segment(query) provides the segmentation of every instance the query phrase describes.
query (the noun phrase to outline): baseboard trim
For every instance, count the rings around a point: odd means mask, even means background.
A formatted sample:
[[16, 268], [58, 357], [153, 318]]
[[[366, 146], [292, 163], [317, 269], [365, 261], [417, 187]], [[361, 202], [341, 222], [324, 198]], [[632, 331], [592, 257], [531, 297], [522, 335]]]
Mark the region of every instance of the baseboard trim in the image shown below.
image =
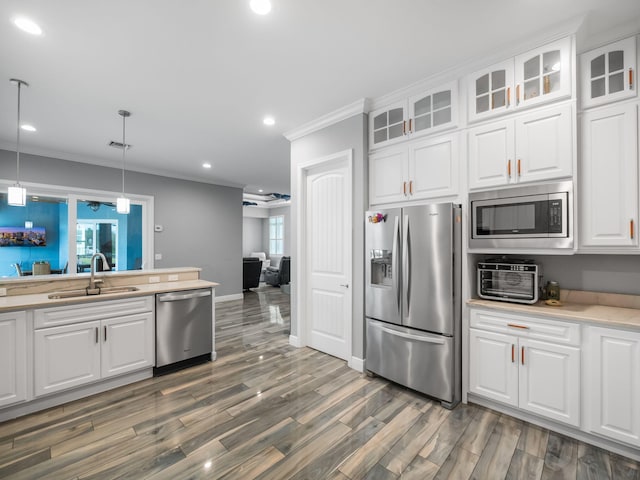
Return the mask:
[[348, 366], [353, 369], [359, 372], [364, 372], [364, 359], [352, 356], [348, 363]]
[[303, 347], [298, 336], [290, 335], [289, 338], [289, 344], [297, 348]]
[[238, 293], [240, 294], [236, 294], [221, 296], [216, 296], [215, 299], [215, 303], [230, 301], [237, 300], [242, 300], [244, 297], [242, 293]]

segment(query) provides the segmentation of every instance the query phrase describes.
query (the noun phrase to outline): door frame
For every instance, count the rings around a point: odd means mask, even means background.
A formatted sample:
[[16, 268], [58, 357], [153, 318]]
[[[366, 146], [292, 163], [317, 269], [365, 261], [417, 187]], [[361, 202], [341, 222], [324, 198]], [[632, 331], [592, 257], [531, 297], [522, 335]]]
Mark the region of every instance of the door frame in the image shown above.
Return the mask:
[[[346, 181], [352, 188], [346, 199], [346, 209], [353, 229], [353, 149], [349, 149], [299, 163], [296, 168], [296, 182], [299, 187], [298, 196], [299, 200], [296, 215], [296, 233], [297, 239], [294, 252], [295, 258], [294, 266], [298, 285], [294, 286], [297, 317], [293, 320], [297, 326], [297, 337], [291, 336], [289, 343], [297, 347], [308, 346], [309, 325], [306, 316], [306, 307], [309, 294], [308, 289], [307, 220], [307, 178], [311, 170], [324, 166], [346, 166]], [[351, 241], [351, 247], [348, 251], [348, 267], [347, 272], [351, 291], [350, 312], [353, 313], [353, 235]], [[353, 320], [350, 316], [347, 331], [347, 342], [348, 348], [347, 357], [350, 363], [353, 350], [352, 340], [353, 336]]]

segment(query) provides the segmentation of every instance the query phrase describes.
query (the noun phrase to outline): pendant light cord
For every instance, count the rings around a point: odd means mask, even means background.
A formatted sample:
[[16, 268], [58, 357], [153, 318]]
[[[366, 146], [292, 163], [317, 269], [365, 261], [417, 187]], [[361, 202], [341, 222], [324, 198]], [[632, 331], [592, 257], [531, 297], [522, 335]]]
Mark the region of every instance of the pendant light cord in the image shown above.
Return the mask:
[[22, 82], [17, 80], [18, 95], [17, 110], [17, 144], [16, 148], [17, 158], [17, 163], [16, 184], [19, 185], [20, 165], [20, 130], [21, 108], [21, 90]]

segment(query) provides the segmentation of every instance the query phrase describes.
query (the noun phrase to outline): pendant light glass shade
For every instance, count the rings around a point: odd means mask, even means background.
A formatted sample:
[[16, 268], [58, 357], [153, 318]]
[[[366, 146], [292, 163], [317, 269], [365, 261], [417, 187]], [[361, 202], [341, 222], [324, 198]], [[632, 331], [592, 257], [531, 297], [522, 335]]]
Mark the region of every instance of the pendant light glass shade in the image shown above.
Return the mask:
[[17, 79], [10, 79], [10, 83], [17, 85], [18, 90], [17, 115], [17, 133], [16, 156], [16, 163], [17, 167], [16, 172], [16, 184], [13, 186], [8, 188], [8, 205], [15, 206], [26, 206], [26, 189], [20, 185], [19, 177], [20, 171], [20, 126], [21, 104], [21, 86], [28, 86], [27, 82]]
[[125, 175], [125, 161], [126, 151], [128, 147], [126, 143], [125, 131], [126, 133], [125, 124], [126, 118], [132, 114], [128, 111], [124, 110], [119, 110], [118, 114], [122, 116], [123, 122], [122, 145], [122, 151], [123, 149], [122, 158], [122, 196], [117, 199], [116, 206], [116, 210], [118, 214], [130, 214], [130, 201], [125, 195], [125, 187], [124, 183]]
[[8, 205], [15, 206], [26, 206], [26, 189], [17, 184], [13, 186], [8, 188]]

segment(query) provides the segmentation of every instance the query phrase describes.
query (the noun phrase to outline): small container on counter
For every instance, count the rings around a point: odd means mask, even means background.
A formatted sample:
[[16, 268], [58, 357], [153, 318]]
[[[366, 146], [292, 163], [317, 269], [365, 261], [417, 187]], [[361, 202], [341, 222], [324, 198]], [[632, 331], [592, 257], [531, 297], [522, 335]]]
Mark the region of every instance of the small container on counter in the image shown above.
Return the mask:
[[551, 300], [560, 300], [560, 290], [559, 283], [555, 281], [549, 281], [546, 286], [546, 299]]

